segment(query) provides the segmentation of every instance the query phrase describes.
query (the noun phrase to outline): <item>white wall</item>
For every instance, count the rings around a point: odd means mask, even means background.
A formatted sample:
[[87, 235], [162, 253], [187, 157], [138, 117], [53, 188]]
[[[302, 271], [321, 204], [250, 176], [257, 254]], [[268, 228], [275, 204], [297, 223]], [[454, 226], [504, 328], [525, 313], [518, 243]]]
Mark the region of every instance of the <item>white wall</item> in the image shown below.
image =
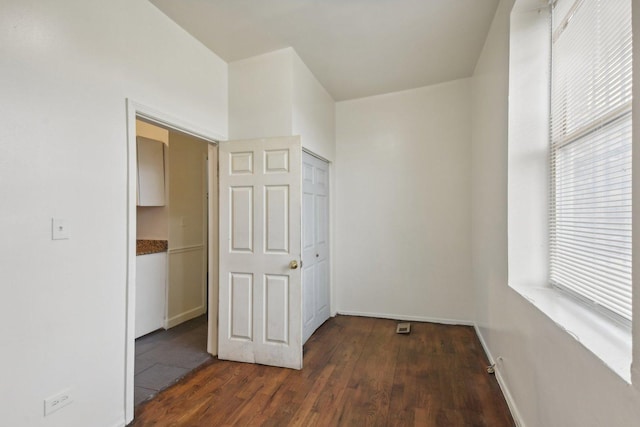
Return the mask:
[[497, 367], [499, 376], [515, 403], [516, 412], [527, 427], [539, 427], [636, 426], [640, 417], [640, 396], [636, 385], [629, 386], [590, 352], [536, 308], [508, 286], [507, 251], [507, 157], [509, 34], [509, 15], [513, 0], [502, 0], [498, 9], [487, 40], [473, 77], [472, 204], [472, 237], [473, 279], [476, 292], [476, 308], [479, 331], [493, 358], [502, 357]]
[[207, 220], [207, 171], [206, 158], [209, 145], [204, 141], [171, 130], [169, 134], [170, 143], [167, 150], [168, 162], [168, 251], [169, 273], [167, 299], [167, 313], [166, 326], [170, 328], [200, 315], [206, 312], [206, 299], [207, 250], [206, 246]]
[[[513, 77], [509, 82], [509, 118], [508, 139], [514, 142], [508, 148], [508, 160], [509, 170], [507, 195], [509, 202], [508, 212], [509, 282], [513, 288], [546, 286], [549, 276], [549, 228], [548, 224], [549, 200], [549, 127], [549, 76], [550, 46], [548, 40], [550, 17], [547, 9], [539, 10], [534, 9], [512, 14], [510, 24], [514, 30], [511, 34], [509, 56], [509, 71]], [[489, 113], [486, 108], [479, 106], [481, 115]], [[476, 123], [480, 123], [482, 118], [474, 117]]]
[[[127, 147], [125, 101], [127, 97], [198, 126], [208, 132], [227, 137], [227, 65], [145, 0], [86, 1], [70, 0], [47, 2], [32, 0], [4, 0], [0, 17], [0, 81], [2, 125], [0, 129], [0, 230], [3, 236], [0, 245], [0, 271], [2, 295], [0, 299], [0, 364], [4, 367], [0, 389], [1, 424], [9, 426], [109, 426], [124, 425], [125, 333], [127, 239]], [[43, 399], [70, 386], [74, 403], [43, 419]], [[71, 236], [69, 240], [51, 241], [51, 217], [66, 218]]]
[[139, 240], [168, 240], [168, 206], [137, 206], [136, 211], [136, 215], [137, 233], [136, 238]]
[[293, 101], [292, 134], [301, 136], [302, 143], [304, 147], [328, 160], [335, 160], [335, 101], [317, 80], [295, 51], [291, 50], [292, 54], [293, 76]]
[[338, 311], [342, 313], [355, 313], [415, 319], [471, 322], [473, 318], [473, 290], [471, 284], [470, 209], [470, 118], [471, 84], [469, 78], [429, 87], [336, 103], [336, 195], [335, 262]]
[[242, 60], [229, 63], [229, 139], [248, 139], [265, 137], [288, 136], [292, 135], [292, 123], [293, 75], [291, 47]]
[[292, 48], [288, 48], [234, 62], [229, 64], [229, 119], [230, 139], [247, 139], [267, 137], [301, 135], [302, 146], [331, 161], [335, 158], [335, 103], [329, 94], [317, 80]]

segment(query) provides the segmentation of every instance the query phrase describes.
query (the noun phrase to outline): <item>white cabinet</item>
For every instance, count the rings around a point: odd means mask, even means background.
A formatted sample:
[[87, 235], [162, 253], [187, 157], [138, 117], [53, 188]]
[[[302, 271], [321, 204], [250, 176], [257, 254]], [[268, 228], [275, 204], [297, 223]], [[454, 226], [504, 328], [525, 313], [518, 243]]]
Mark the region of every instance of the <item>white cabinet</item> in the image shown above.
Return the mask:
[[166, 298], [167, 258], [166, 252], [144, 255], [140, 255], [136, 257], [136, 301], [135, 324], [135, 336], [136, 338], [158, 329], [164, 327], [165, 304]]
[[164, 144], [162, 142], [142, 137], [137, 137], [138, 184], [137, 193], [137, 206], [165, 206], [165, 181], [164, 158]]

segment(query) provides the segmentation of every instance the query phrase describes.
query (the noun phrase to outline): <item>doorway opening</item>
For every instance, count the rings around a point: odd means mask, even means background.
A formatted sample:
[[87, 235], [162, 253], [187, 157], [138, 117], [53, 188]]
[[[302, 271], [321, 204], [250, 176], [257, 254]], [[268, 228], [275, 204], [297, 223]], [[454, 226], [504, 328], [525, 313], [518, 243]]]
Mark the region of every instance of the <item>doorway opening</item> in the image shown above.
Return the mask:
[[197, 131], [189, 125], [130, 101], [128, 105], [129, 202], [128, 219], [127, 333], [125, 390], [125, 417], [128, 424], [133, 418], [135, 405], [148, 399], [217, 354], [218, 262], [218, 233], [217, 138]]
[[207, 196], [209, 192], [207, 166], [208, 142], [137, 118], [136, 129], [138, 174], [137, 179], [136, 304], [134, 399], [135, 406], [147, 400], [211, 358], [207, 350], [207, 281], [208, 215]]

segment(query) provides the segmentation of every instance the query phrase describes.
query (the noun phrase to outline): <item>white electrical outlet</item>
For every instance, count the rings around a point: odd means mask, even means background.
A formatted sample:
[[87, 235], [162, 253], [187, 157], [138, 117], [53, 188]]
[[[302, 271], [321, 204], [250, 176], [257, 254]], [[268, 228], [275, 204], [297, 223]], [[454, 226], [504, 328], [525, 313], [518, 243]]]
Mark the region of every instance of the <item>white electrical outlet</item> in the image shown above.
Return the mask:
[[49, 415], [58, 410], [68, 405], [73, 402], [73, 400], [70, 389], [67, 389], [60, 392], [55, 395], [45, 399], [44, 404], [44, 414], [45, 416]]

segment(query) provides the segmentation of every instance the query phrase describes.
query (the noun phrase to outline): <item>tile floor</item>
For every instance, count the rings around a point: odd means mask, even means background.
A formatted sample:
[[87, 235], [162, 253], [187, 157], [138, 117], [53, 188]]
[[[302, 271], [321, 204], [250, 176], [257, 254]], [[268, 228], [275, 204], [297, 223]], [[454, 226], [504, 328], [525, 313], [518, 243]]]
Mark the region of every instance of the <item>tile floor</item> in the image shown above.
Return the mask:
[[134, 401], [136, 405], [149, 399], [161, 390], [166, 388], [212, 357], [206, 352], [207, 334], [207, 318], [206, 314], [168, 330], [162, 330], [151, 333], [136, 340], [135, 353]]

